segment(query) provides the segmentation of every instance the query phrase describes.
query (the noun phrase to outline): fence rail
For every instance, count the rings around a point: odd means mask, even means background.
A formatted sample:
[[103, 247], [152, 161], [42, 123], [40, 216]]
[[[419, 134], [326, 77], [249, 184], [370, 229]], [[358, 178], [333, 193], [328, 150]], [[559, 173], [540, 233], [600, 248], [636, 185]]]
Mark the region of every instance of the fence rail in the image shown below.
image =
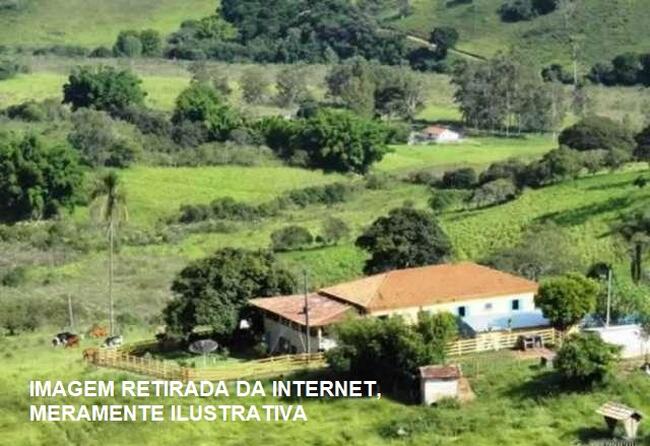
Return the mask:
[[511, 349], [517, 346], [521, 336], [540, 336], [545, 345], [550, 344], [555, 344], [559, 338], [558, 334], [555, 329], [551, 328], [546, 329], [506, 332], [494, 332], [481, 334], [474, 338], [459, 340], [451, 343], [447, 349], [448, 356], [458, 356], [489, 351], [494, 351], [506, 349]]
[[[122, 350], [95, 348], [91, 348], [84, 351], [84, 359], [88, 362], [101, 367], [111, 368], [168, 380], [202, 380], [225, 381], [252, 378], [260, 378], [311, 369], [322, 368], [325, 364], [323, 353], [278, 356], [249, 361], [239, 364], [234, 364], [212, 368], [197, 369], [180, 366], [174, 362], [136, 356], [129, 353], [133, 348]], [[136, 347], [142, 347], [144, 342]]]
[[[305, 370], [326, 367], [324, 353], [284, 355], [207, 368], [190, 368], [181, 366], [175, 362], [133, 355], [134, 351], [152, 349], [158, 346], [157, 341], [143, 341], [129, 344], [117, 349], [91, 348], [84, 351], [84, 359], [95, 365], [171, 380], [231, 380], [270, 377]], [[509, 333], [497, 332], [479, 334], [476, 338], [460, 340], [451, 343], [447, 349], [447, 354], [452, 357], [456, 357], [478, 353], [515, 348], [521, 336], [539, 336], [545, 344], [556, 344], [560, 338], [559, 333], [552, 328], [535, 330], [515, 331]]]

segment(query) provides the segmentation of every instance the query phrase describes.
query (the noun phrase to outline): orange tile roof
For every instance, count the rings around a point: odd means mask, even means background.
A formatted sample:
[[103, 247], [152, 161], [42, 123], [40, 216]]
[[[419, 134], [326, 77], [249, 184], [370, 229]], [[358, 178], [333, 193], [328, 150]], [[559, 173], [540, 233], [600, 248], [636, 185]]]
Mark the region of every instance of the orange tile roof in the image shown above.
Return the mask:
[[424, 129], [423, 132], [427, 134], [432, 135], [439, 136], [449, 129], [442, 127], [433, 125]]
[[[250, 303], [254, 306], [268, 312], [272, 313], [299, 324], [305, 326], [306, 322], [304, 307], [305, 303], [304, 295], [291, 295], [283, 296], [251, 299]], [[352, 306], [342, 302], [317, 294], [312, 293], [308, 296], [309, 302], [309, 312], [310, 326], [316, 327], [325, 326], [344, 319], [347, 315], [348, 311], [353, 310]]]
[[393, 271], [322, 289], [321, 294], [361, 307], [369, 312], [402, 308], [425, 306], [429, 305], [531, 292], [536, 292], [538, 285], [532, 281], [470, 262], [428, 266]]

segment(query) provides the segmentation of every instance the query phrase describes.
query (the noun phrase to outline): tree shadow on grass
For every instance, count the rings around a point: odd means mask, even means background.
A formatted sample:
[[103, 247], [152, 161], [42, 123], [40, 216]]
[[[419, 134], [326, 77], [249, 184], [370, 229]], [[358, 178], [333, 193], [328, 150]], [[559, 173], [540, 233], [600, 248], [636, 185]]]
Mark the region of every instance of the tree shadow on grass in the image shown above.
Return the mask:
[[579, 428], [575, 432], [575, 436], [579, 439], [582, 444], [592, 444], [592, 442], [596, 442], [596, 444], [607, 444], [607, 441], [612, 441], [612, 434], [607, 428], [603, 427], [590, 427]]
[[[541, 373], [534, 378], [526, 381], [520, 385], [511, 387], [506, 393], [509, 397], [517, 398], [522, 400], [527, 399], [537, 401], [555, 397], [563, 393], [580, 390], [568, 386], [566, 382], [559, 373], [552, 371], [547, 371]], [[540, 366], [531, 366], [531, 368], [539, 370]]]
[[596, 203], [580, 207], [570, 210], [566, 210], [548, 213], [541, 216], [535, 219], [535, 223], [545, 223], [552, 222], [561, 226], [573, 226], [583, 224], [589, 220], [599, 215], [610, 212], [619, 212], [629, 207], [632, 201], [629, 196], [623, 197], [611, 198], [603, 202]]
[[587, 187], [586, 190], [593, 191], [603, 190], [603, 191], [615, 189], [621, 189], [632, 185], [634, 180], [623, 180], [605, 184], [598, 184]]

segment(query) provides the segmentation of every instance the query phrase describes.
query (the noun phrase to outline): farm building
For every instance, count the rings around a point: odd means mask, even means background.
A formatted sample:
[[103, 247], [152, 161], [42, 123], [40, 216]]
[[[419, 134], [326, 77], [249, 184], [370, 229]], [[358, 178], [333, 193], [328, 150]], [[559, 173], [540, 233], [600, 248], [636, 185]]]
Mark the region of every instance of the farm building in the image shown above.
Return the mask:
[[441, 126], [432, 125], [422, 130], [423, 131], [412, 133], [409, 139], [409, 144], [436, 143], [443, 143], [456, 142], [461, 139], [461, 135], [457, 132]]
[[[308, 295], [282, 296], [252, 299], [251, 304], [263, 313], [266, 342], [272, 352], [307, 352], [307, 343], [311, 352], [323, 351], [334, 346], [335, 342], [329, 335], [331, 326], [347, 318], [363, 316], [384, 317], [400, 315], [410, 322], [416, 322], [419, 311], [438, 312], [447, 311], [458, 316], [462, 323], [463, 331], [471, 336], [486, 332], [506, 331], [547, 326], [547, 321], [533, 303], [538, 286], [536, 282], [472, 263], [465, 263], [436, 265], [392, 271], [325, 288]], [[308, 343], [306, 337], [307, 325], [311, 334]]]
[[430, 405], [443, 398], [458, 398], [459, 394], [461, 374], [460, 367], [455, 365], [431, 365], [419, 368], [420, 379], [421, 401], [423, 405]]
[[650, 354], [650, 339], [645, 338], [640, 325], [634, 324], [629, 325], [613, 326], [606, 327], [590, 328], [585, 331], [595, 332], [604, 342], [622, 347], [621, 354], [622, 358], [632, 358], [639, 357]]

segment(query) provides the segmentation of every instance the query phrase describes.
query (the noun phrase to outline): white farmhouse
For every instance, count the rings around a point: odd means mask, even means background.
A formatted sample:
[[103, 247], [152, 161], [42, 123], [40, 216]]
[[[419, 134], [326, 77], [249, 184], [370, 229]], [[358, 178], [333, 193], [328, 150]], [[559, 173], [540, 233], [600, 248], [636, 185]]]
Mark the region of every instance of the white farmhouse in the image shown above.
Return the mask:
[[271, 352], [303, 353], [307, 351], [306, 328], [310, 327], [309, 352], [325, 351], [335, 345], [335, 341], [328, 335], [331, 326], [347, 318], [366, 316], [381, 318], [399, 314], [411, 323], [417, 322], [418, 312], [450, 312], [458, 316], [468, 334], [473, 335], [490, 331], [510, 331], [548, 326], [548, 322], [534, 304], [534, 296], [539, 286], [535, 282], [474, 263], [464, 262], [396, 270], [325, 288], [308, 295], [283, 296], [252, 299], [251, 304], [263, 313], [266, 341]]
[[427, 143], [447, 143], [460, 141], [461, 135], [457, 132], [445, 127], [434, 125], [427, 127], [420, 132], [412, 134], [410, 138], [410, 144]]

